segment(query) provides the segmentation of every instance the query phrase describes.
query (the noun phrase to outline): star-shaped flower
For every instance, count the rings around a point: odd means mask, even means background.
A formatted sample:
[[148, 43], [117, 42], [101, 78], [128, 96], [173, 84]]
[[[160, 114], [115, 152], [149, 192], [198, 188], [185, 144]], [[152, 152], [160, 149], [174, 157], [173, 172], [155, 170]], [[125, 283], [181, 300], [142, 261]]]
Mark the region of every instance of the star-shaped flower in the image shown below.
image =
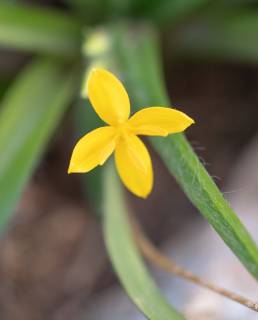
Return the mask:
[[88, 77], [87, 88], [89, 99], [95, 111], [98, 115], [108, 126], [104, 126], [96, 129], [88, 133], [79, 140], [73, 151], [68, 171], [68, 173], [86, 173], [93, 169], [99, 165], [103, 165], [112, 153], [115, 152], [115, 161], [118, 172], [121, 179], [125, 185], [131, 192], [140, 197], [146, 198], [152, 190], [153, 184], [153, 172], [151, 159], [148, 151], [143, 143], [138, 137], [138, 135], [154, 136], [167, 136], [168, 134], [182, 132], [195, 121], [183, 113], [177, 110], [169, 108], [156, 106], [142, 109], [129, 118], [130, 114], [130, 103], [128, 95], [123, 85], [113, 74], [106, 70], [102, 69], [93, 69]]

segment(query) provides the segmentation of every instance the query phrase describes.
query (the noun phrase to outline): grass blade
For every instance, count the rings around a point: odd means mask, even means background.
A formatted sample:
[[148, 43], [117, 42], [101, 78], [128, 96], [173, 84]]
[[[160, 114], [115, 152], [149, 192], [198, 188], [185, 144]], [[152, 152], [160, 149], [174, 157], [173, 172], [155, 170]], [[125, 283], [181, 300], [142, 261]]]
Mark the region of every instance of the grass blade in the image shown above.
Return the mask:
[[[98, 215], [102, 215], [103, 189], [103, 185], [102, 181], [103, 179], [103, 175], [102, 168], [98, 166], [93, 170], [86, 174], [80, 175], [80, 179], [82, 183], [85, 197], [92, 207], [94, 213]], [[76, 135], [78, 139], [85, 135], [85, 134], [98, 127], [103, 126], [103, 124], [88, 101], [84, 98], [79, 101], [76, 108], [75, 113], [75, 119]]]
[[[151, 142], [154, 148], [160, 155], [167, 167], [170, 173], [174, 176], [189, 198], [240, 260], [249, 272], [258, 280], [258, 250], [256, 245], [248, 232], [223, 196], [182, 133], [164, 138], [152, 138]], [[109, 52], [111, 67], [116, 66], [116, 71], [120, 71], [121, 78], [125, 81], [129, 92], [135, 106], [147, 106], [156, 105], [167, 106], [171, 105], [165, 90], [162, 74], [156, 35], [153, 31], [143, 26], [138, 30], [125, 26], [120, 25], [110, 28], [109, 34], [111, 46]]]
[[105, 225], [105, 240], [112, 263], [120, 280], [129, 296], [137, 306], [144, 314], [148, 319], [155, 320], [183, 320], [182, 316], [174, 310], [162, 296], [145, 267], [134, 241], [129, 224], [127, 211], [122, 192], [121, 186], [112, 164], [108, 163], [105, 168], [104, 187], [105, 200], [104, 203]]
[[76, 91], [78, 82], [78, 73], [74, 70], [70, 70], [64, 75], [64, 65], [59, 63], [55, 60], [42, 58], [37, 60], [27, 67], [18, 78], [7, 92], [2, 103], [0, 117], [0, 148], [1, 152], [0, 163], [0, 230], [3, 229], [8, 221], [10, 215], [14, 209], [24, 186], [40, 158], [53, 132], [74, 95]]
[[57, 11], [14, 4], [8, 4], [2, 1], [0, 2], [0, 45], [5, 47], [42, 53], [71, 57], [78, 55], [80, 52], [81, 24], [73, 18]]
[[171, 1], [162, 1], [156, 2], [156, 6], [153, 9], [150, 15], [156, 23], [157, 22], [160, 26], [170, 26], [181, 20], [186, 18], [190, 15], [201, 9], [203, 7], [208, 5], [212, 1], [208, 0], [175, 0]]
[[197, 58], [204, 58], [209, 60], [213, 59], [225, 61], [225, 60], [258, 64], [258, 43], [257, 39], [258, 19], [258, 14], [257, 10], [249, 11], [245, 10], [234, 12], [226, 10], [222, 15], [221, 11], [214, 14], [207, 13], [205, 17], [201, 17], [188, 25], [187, 24], [171, 37], [171, 46], [173, 46], [173, 52], [179, 59], [186, 58], [190, 59]]

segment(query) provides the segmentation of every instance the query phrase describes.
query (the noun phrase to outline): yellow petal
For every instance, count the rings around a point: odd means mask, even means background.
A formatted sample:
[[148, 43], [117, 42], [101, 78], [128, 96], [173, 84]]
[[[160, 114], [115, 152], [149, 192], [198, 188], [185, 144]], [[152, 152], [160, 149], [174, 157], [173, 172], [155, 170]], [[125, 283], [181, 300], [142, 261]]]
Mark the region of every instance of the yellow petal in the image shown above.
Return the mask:
[[104, 69], [93, 69], [89, 76], [87, 85], [87, 89], [88, 95], [92, 105], [96, 112], [102, 120], [111, 125], [114, 125], [125, 122], [128, 118], [130, 114], [130, 103], [129, 98], [125, 89], [121, 82], [111, 73]]
[[101, 127], [90, 132], [80, 139], [76, 145], [73, 151], [69, 166], [68, 173], [78, 173], [87, 172], [99, 165], [102, 165], [112, 153], [115, 148], [116, 130], [112, 127], [107, 126], [105, 127]]
[[162, 107], [150, 107], [141, 110], [135, 114], [128, 120], [128, 124], [132, 132], [138, 135], [147, 135], [151, 136], [153, 135], [162, 136], [166, 136], [171, 133], [176, 133], [184, 131], [187, 127], [194, 123], [194, 120], [189, 117], [184, 113], [174, 109]]
[[125, 185], [131, 192], [140, 197], [146, 198], [152, 189], [153, 183], [153, 172], [151, 160], [149, 153], [142, 141], [138, 137], [134, 135], [125, 135], [120, 138], [115, 150], [115, 160], [117, 168], [119, 174], [121, 179]]

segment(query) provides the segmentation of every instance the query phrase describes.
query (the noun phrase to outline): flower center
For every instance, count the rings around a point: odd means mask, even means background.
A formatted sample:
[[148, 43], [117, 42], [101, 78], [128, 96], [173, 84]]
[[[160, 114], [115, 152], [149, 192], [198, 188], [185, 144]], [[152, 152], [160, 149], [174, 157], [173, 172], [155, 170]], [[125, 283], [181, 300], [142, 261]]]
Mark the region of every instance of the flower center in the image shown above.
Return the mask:
[[127, 133], [128, 133], [128, 132], [130, 129], [129, 125], [126, 123], [123, 123], [119, 124], [116, 126], [117, 132], [119, 135], [123, 135]]
[[130, 126], [125, 122], [126, 123], [119, 124], [116, 126], [117, 134], [117, 139], [127, 139], [127, 138], [130, 133]]

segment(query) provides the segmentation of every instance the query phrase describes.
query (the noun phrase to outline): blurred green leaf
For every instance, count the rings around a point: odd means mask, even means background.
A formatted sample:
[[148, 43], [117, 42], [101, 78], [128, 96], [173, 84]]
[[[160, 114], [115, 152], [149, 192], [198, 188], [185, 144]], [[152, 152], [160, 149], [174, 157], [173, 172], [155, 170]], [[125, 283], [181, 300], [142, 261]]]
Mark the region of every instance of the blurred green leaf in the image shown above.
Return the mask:
[[150, 17], [161, 26], [169, 26], [173, 25], [181, 20], [186, 18], [194, 13], [198, 11], [213, 1], [209, 0], [172, 0], [174, 1], [168, 0], [163, 0], [161, 1], [156, 1], [156, 5], [150, 13]]
[[159, 1], [153, 0], [125, 0], [121, 1], [117, 0], [100, 0], [96, 1], [92, 0], [65, 0], [78, 14], [84, 17], [88, 24], [94, 24], [108, 22], [118, 20], [119, 22], [122, 18], [135, 19], [149, 19], [161, 26], [170, 26], [197, 12], [208, 4], [213, 2], [210, 0], [160, 0]]
[[88, 24], [92, 25], [93, 24], [102, 22], [103, 23], [106, 17], [107, 5], [107, 0], [97, 0], [99, 1], [91, 0], [65, 0], [65, 1], [75, 12], [86, 20]]
[[4, 228], [10, 216], [15, 208], [23, 187], [32, 173], [46, 148], [47, 144], [65, 111], [75, 94], [78, 88], [78, 71], [74, 69], [64, 68], [64, 65], [52, 59], [42, 58], [35, 61], [24, 70], [10, 87], [1, 103], [0, 122], [0, 148], [1, 152], [0, 163], [0, 230]]
[[[224, 241], [231, 249], [254, 277], [258, 279], [258, 250], [255, 243], [246, 229], [240, 221], [225, 199], [189, 144], [183, 134], [177, 134], [164, 138], [159, 138], [155, 137], [150, 140], [154, 148], [159, 154], [163, 160], [171, 174], [174, 175], [178, 182], [192, 202], [218, 233]], [[112, 65], [111, 70], [116, 65], [116, 71], [126, 84], [131, 99], [136, 110], [141, 106], [149, 106], [154, 105], [167, 106], [171, 105], [164, 86], [164, 80], [162, 75], [160, 55], [156, 34], [148, 28], [142, 26], [137, 28], [129, 26], [117, 25], [110, 28], [110, 42], [111, 46], [107, 53], [110, 57]]]
[[[93, 65], [96, 66], [104, 67], [109, 64], [108, 57], [106, 54], [106, 48], [109, 47], [109, 40], [106, 33], [105, 28], [99, 27], [101, 28], [96, 28], [96, 32], [93, 37], [91, 37], [92, 33], [88, 32], [84, 34], [82, 49], [83, 56], [86, 66], [83, 72], [83, 80], [81, 86], [81, 98], [76, 109], [75, 118], [78, 139], [90, 131], [106, 124], [98, 116], [87, 98], [86, 89], [86, 84], [88, 75]], [[102, 168], [98, 167], [84, 175], [80, 175], [80, 178], [84, 187], [83, 190], [88, 201], [94, 210], [92, 211], [102, 216], [103, 189], [102, 180]]]
[[21, 50], [44, 53], [67, 57], [72, 57], [80, 54], [81, 30], [81, 23], [74, 18], [58, 11], [15, 4], [9, 4], [4, 1], [0, 1], [0, 46], [3, 46]]
[[[1, 99], [4, 93], [7, 88], [9, 83], [9, 78], [8, 80], [4, 79], [0, 79], [0, 99]], [[1, 109], [1, 104], [0, 107]]]
[[258, 64], [258, 10], [248, 11], [236, 11], [227, 9], [223, 12], [218, 10], [214, 13], [209, 11], [205, 13], [200, 17], [189, 23], [184, 26], [175, 33], [171, 33], [170, 37], [171, 43], [170, 42], [171, 52], [173, 50], [173, 55], [181, 59], [183, 58], [212, 59], [216, 59], [232, 61], [248, 62]]
[[[83, 191], [88, 201], [94, 210], [94, 212], [101, 216], [102, 212], [103, 192], [102, 184], [103, 176], [102, 167], [98, 167], [91, 171], [86, 174], [80, 175], [81, 180], [83, 185]], [[75, 112], [76, 134], [78, 140], [87, 133], [92, 130], [104, 125], [90, 104], [88, 99], [84, 98], [79, 101], [76, 108]]]
[[105, 168], [104, 186], [105, 196], [104, 206], [105, 220], [104, 224], [105, 234], [105, 240], [110, 258], [118, 276], [129, 296], [132, 300], [148, 319], [155, 320], [181, 320], [185, 318], [174, 310], [163, 297], [155, 285], [151, 277], [145, 267], [142, 259], [135, 244], [129, 223], [127, 210], [123, 196], [121, 186], [112, 163], [108, 163]]

